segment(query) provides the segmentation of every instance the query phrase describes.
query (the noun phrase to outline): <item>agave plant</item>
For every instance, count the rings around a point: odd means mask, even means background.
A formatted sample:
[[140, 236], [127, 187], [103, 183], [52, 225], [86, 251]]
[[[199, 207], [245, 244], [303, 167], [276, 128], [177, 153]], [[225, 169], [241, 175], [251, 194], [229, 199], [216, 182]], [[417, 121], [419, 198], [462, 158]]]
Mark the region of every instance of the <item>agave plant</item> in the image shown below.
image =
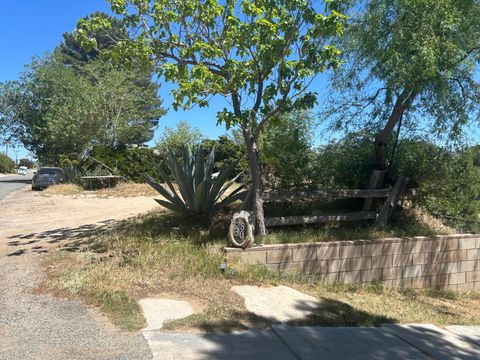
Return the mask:
[[193, 215], [208, 219], [212, 217], [214, 213], [235, 201], [244, 198], [246, 194], [243, 185], [239, 187], [227, 194], [227, 192], [235, 182], [241, 174], [235, 176], [229, 180], [229, 178], [237, 163], [233, 163], [225, 167], [217, 174], [213, 174], [215, 158], [215, 151], [214, 147], [205, 159], [203, 147], [199, 146], [193, 155], [190, 147], [183, 147], [181, 157], [177, 157], [171, 150], [168, 153], [168, 162], [176, 184], [177, 190], [162, 167], [158, 165], [157, 169], [161, 177], [168, 188], [164, 187], [148, 175], [145, 175], [147, 183], [159, 192], [166, 199], [154, 199], [161, 205], [176, 212], [182, 213], [188, 215]]

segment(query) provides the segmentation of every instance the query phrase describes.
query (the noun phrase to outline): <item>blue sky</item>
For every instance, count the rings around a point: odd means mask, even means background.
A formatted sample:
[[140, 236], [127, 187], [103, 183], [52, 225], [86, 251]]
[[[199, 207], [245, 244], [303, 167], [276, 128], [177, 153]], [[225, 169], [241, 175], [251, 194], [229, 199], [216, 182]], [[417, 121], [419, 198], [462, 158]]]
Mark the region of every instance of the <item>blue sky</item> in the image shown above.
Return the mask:
[[[0, 0], [0, 82], [17, 79], [26, 64], [30, 63], [33, 56], [40, 56], [53, 50], [62, 40], [62, 33], [73, 31], [79, 18], [96, 11], [102, 11], [109, 12], [108, 3], [104, 0]], [[169, 94], [172, 86], [165, 83], [159, 92], [164, 100], [164, 106], [169, 109], [167, 115], [160, 119], [160, 125], [156, 132], [154, 142], [161, 134], [165, 126], [174, 127], [176, 123], [182, 120], [186, 120], [193, 126], [198, 127], [205, 136], [214, 138], [221, 134], [226, 133], [225, 126], [216, 126], [216, 112], [229, 105], [221, 98], [214, 98], [208, 108], [195, 108], [188, 111], [181, 111], [175, 112], [171, 106], [171, 98]], [[318, 78], [312, 89], [322, 92], [322, 89], [318, 88], [319, 83], [324, 83], [325, 77]], [[27, 155], [26, 149], [19, 149], [19, 158]], [[13, 156], [13, 152], [9, 154]]]

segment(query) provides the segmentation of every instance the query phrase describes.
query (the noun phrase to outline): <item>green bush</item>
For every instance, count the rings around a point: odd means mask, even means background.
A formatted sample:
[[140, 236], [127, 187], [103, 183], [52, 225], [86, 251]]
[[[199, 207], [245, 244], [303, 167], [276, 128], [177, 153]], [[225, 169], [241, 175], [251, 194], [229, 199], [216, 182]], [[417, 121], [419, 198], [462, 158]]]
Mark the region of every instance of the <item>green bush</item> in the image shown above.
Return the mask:
[[369, 180], [372, 170], [373, 148], [373, 135], [367, 132], [360, 132], [356, 133], [349, 133], [343, 138], [322, 146], [318, 148], [314, 165], [315, 169], [314, 179], [318, 187], [323, 189], [338, 188], [364, 188], [368, 186]]
[[15, 165], [14, 161], [7, 156], [3, 154], [0, 154], [0, 173], [11, 173], [15, 171]]
[[[392, 158], [392, 143], [387, 150], [391, 166], [386, 181], [393, 181], [402, 173], [419, 184], [413, 199], [414, 204], [421, 206], [431, 213], [451, 220], [449, 224], [466, 229], [473, 229], [469, 224], [478, 224], [478, 215], [480, 211], [480, 201], [474, 199], [480, 195], [480, 146], [453, 150], [446, 149], [434, 143], [419, 138], [401, 139]], [[367, 188], [372, 169], [373, 137], [370, 133], [349, 133], [343, 138], [318, 148], [315, 165], [316, 171], [315, 181], [320, 188]]]
[[260, 155], [264, 168], [264, 172], [267, 182], [267, 186], [274, 187], [279, 187], [284, 189], [293, 188], [300, 188], [311, 183], [313, 169], [312, 160], [314, 154], [312, 150], [313, 130], [313, 118], [311, 113], [306, 111], [299, 111], [286, 114], [281, 116], [266, 127], [261, 137], [260, 144]]
[[35, 162], [27, 158], [23, 158], [19, 160], [18, 165], [21, 166], [26, 166], [28, 168], [33, 168], [35, 166]]
[[114, 148], [102, 146], [97, 146], [90, 152], [90, 156], [101, 162], [116, 171], [116, 175], [122, 176], [134, 182], [144, 182], [144, 173], [154, 177], [157, 175], [156, 166], [160, 159], [158, 155], [156, 155], [153, 149], [145, 148], [132, 148], [120, 147]]
[[214, 172], [217, 172], [226, 166], [233, 163], [237, 163], [237, 165], [233, 171], [234, 174], [243, 173], [248, 176], [248, 159], [246, 153], [244, 144], [239, 144], [225, 135], [221, 135], [218, 139], [212, 140], [208, 139], [203, 141], [202, 146], [208, 153], [215, 147], [215, 157]]
[[404, 140], [399, 144], [397, 158], [392, 167], [392, 176], [402, 173], [418, 182], [419, 186], [414, 201], [425, 208], [431, 213], [443, 216], [463, 218], [467, 221], [476, 218], [480, 212], [480, 202], [474, 199], [480, 195], [480, 147], [468, 147], [453, 151], [448, 150], [426, 141], [415, 139], [410, 140]]

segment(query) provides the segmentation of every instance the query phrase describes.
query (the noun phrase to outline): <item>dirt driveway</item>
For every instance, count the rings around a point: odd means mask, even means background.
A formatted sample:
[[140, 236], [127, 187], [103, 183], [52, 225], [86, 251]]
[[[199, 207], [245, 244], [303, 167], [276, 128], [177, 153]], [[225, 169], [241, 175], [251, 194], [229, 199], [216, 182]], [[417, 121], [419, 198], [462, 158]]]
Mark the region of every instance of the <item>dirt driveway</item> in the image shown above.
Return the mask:
[[26, 252], [43, 253], [54, 246], [75, 247], [83, 240], [94, 231], [133, 216], [158, 208], [158, 204], [154, 201], [152, 197], [100, 198], [90, 195], [75, 195], [71, 196], [55, 195], [46, 195], [41, 192], [34, 192], [25, 187], [6, 198], [0, 202], [0, 256]]
[[42, 257], [53, 248], [59, 246], [77, 249], [91, 232], [158, 207], [152, 197], [108, 198], [97, 198], [90, 196], [49, 196], [24, 188], [3, 199], [0, 204], [0, 359], [46, 359], [50, 360], [71, 359], [150, 359], [152, 355], [141, 333], [127, 333], [120, 331], [113, 326], [95, 310], [80, 302], [54, 298], [49, 296], [36, 294], [35, 290], [41, 282], [43, 277], [40, 264]]

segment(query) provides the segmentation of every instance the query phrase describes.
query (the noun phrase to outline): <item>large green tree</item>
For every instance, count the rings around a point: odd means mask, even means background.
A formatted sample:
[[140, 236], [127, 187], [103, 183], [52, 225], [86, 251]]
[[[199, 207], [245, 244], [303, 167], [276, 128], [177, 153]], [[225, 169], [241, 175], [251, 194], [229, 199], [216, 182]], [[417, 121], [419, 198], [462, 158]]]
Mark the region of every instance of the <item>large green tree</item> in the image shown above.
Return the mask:
[[158, 85], [151, 83], [147, 88], [144, 83], [138, 84], [138, 76], [136, 71], [118, 68], [99, 60], [90, 62], [79, 70], [58, 62], [53, 55], [40, 59], [35, 59], [21, 76], [19, 80], [5, 83], [0, 87], [0, 101], [2, 105], [0, 112], [0, 119], [7, 123], [13, 136], [20, 140], [26, 148], [36, 154], [40, 161], [46, 163], [58, 163], [60, 154], [75, 158], [91, 145], [107, 145], [111, 147], [124, 144], [141, 144], [151, 139], [159, 118], [166, 112], [161, 106], [161, 101], [158, 96]]
[[479, 118], [480, 87], [476, 77], [480, 53], [480, 2], [476, 0], [362, 0], [353, 7], [350, 25], [339, 43], [346, 65], [334, 76], [332, 98], [329, 113], [340, 126], [353, 122], [365, 127], [365, 122], [377, 129], [374, 166], [378, 169], [385, 169], [387, 165], [385, 149], [389, 139], [404, 116], [406, 124], [418, 127], [427, 127], [438, 134], [456, 136], [460, 134], [464, 125]]
[[[332, 36], [341, 33], [344, 16], [336, 11], [336, 2], [331, 1], [295, 0], [190, 0], [178, 1], [156, 0], [108, 0], [113, 12], [121, 16], [129, 26], [134, 39], [117, 42], [117, 49], [107, 52], [115, 59], [137, 59], [141, 57], [154, 63], [158, 72], [177, 85], [173, 93], [175, 107], [208, 106], [210, 97], [217, 95], [227, 99], [230, 105], [218, 113], [217, 121], [229, 127], [238, 124], [243, 134], [247, 150], [252, 184], [246, 205], [255, 212], [258, 235], [266, 235], [262, 197], [263, 187], [257, 141], [261, 130], [273, 118], [283, 112], [299, 109], [312, 108], [317, 97], [307, 89], [315, 75], [327, 69], [338, 65], [338, 50], [329, 42]], [[111, 23], [101, 18], [78, 22], [77, 32], [87, 46], [96, 47], [96, 40], [88, 37], [89, 30], [110, 27]]]
[[117, 41], [120, 41], [128, 37], [128, 32], [122, 22], [118, 19], [102, 12], [96, 12], [85, 17], [84, 20], [88, 21], [89, 19], [96, 18], [104, 19], [110, 22], [113, 25], [107, 29], [98, 29], [90, 31], [85, 35], [95, 40], [97, 45], [95, 48], [91, 47], [87, 49], [81, 46], [81, 44], [72, 32], [67, 32], [63, 34], [63, 40], [59, 46], [55, 49], [55, 55], [59, 61], [65, 64], [76, 66], [81, 66], [87, 63], [98, 59], [101, 51], [113, 47]]

